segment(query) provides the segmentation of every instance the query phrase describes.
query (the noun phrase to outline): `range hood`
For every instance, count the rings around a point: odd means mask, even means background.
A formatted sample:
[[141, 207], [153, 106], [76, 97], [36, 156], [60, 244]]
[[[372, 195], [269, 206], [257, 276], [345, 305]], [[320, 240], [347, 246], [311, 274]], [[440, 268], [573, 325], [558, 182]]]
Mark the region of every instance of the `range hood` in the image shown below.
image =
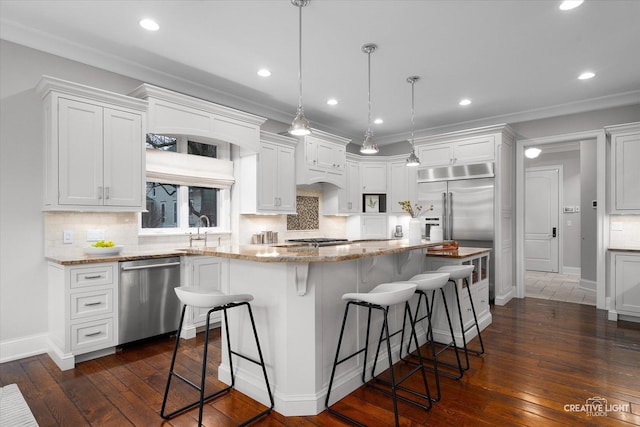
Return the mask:
[[430, 168], [422, 168], [418, 169], [417, 178], [417, 183], [470, 179], [494, 177], [494, 163], [490, 162], [486, 163], [481, 163], [462, 165], [455, 165]]

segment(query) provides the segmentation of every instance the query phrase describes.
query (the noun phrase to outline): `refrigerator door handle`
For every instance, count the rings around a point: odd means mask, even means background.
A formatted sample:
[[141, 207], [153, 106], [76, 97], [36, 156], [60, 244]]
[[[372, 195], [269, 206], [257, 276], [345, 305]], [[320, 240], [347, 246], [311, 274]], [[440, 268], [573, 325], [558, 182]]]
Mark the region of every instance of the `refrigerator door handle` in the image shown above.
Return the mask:
[[442, 228], [443, 232], [443, 239], [448, 239], [447, 235], [448, 233], [448, 202], [447, 193], [442, 193], [442, 224], [440, 224]]
[[447, 230], [445, 239], [448, 240], [453, 240], [452, 229], [453, 231], [453, 200], [452, 202], [453, 193], [449, 192], [448, 195], [447, 200], [448, 204], [447, 209], [447, 213], [448, 217], [447, 222]]

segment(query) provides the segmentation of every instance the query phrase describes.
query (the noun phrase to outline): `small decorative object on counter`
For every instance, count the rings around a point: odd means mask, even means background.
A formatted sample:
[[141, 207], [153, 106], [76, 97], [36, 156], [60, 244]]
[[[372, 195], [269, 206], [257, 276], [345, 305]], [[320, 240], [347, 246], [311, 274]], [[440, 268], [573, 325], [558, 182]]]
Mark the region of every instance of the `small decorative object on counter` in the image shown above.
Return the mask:
[[[404, 211], [410, 214], [412, 218], [410, 219], [409, 223], [409, 227], [408, 236], [410, 244], [417, 244], [421, 243], [422, 239], [422, 231], [423, 227], [422, 220], [418, 218], [422, 210], [422, 206], [417, 204], [412, 206], [411, 202], [407, 200], [399, 202], [403, 211]], [[433, 210], [433, 204], [426, 210], [429, 211]]]

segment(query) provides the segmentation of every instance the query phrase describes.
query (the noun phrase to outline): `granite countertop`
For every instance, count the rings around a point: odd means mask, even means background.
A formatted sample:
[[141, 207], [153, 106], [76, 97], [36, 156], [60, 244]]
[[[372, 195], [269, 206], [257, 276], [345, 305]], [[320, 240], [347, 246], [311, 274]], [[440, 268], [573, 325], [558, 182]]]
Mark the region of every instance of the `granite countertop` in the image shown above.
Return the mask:
[[489, 248], [460, 247], [456, 249], [448, 250], [437, 250], [438, 247], [428, 250], [426, 256], [442, 257], [449, 258], [454, 258], [458, 259], [465, 258], [482, 254], [489, 252], [493, 249]]
[[628, 252], [640, 252], [640, 248], [610, 248], [612, 247], [608, 248], [609, 251]]
[[90, 255], [86, 254], [58, 256], [47, 256], [46, 260], [63, 265], [72, 265], [110, 262], [129, 261], [142, 259], [159, 258], [186, 255], [186, 251], [178, 249], [158, 250], [138, 250], [125, 248], [120, 254], [114, 255]]
[[345, 245], [327, 246], [317, 248], [293, 244], [269, 245], [226, 246], [206, 248], [194, 248], [184, 249], [188, 255], [206, 255], [262, 262], [294, 262], [301, 263], [336, 262], [396, 253], [431, 247], [442, 243], [434, 243], [424, 240], [419, 244], [410, 244], [406, 240], [378, 240], [353, 242]]

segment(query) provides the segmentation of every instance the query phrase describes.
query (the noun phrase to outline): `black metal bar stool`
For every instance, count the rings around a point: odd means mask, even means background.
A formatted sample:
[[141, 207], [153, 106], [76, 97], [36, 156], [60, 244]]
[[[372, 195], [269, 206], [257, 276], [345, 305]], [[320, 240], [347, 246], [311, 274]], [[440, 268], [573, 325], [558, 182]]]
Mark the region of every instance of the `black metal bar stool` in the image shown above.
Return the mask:
[[[348, 293], [343, 295], [342, 299], [347, 301], [336, 352], [325, 402], [325, 406], [328, 412], [356, 425], [362, 426], [363, 424], [333, 409], [329, 405], [331, 391], [337, 366], [364, 352], [362, 376], [362, 382], [366, 385], [374, 388], [392, 397], [395, 421], [395, 426], [399, 425], [398, 407], [397, 403], [398, 399], [426, 410], [431, 409], [432, 401], [424, 368], [421, 362], [401, 378], [396, 380], [393, 367], [388, 320], [389, 306], [405, 302], [405, 315], [409, 317], [411, 326], [411, 334], [417, 346], [417, 337], [413, 328], [413, 317], [408, 302], [415, 292], [416, 284], [408, 282], [392, 282], [378, 285], [368, 293]], [[371, 382], [365, 382], [372, 310], [380, 310], [384, 317], [378, 349], [382, 340], [386, 340], [387, 354], [389, 362], [390, 384], [391, 390], [376, 386]], [[368, 309], [367, 327], [364, 347], [345, 357], [340, 358], [340, 351], [349, 310], [352, 305], [364, 307]], [[420, 370], [425, 390], [424, 394], [418, 392], [402, 386], [401, 383]], [[398, 394], [399, 389], [414, 396], [424, 399], [428, 403], [424, 404], [417, 401]]]
[[[454, 286], [456, 298], [457, 299], [458, 311], [462, 333], [463, 347], [465, 355], [466, 366], [465, 370], [469, 370], [469, 361], [468, 354], [470, 353], [480, 355], [485, 351], [482, 339], [479, 325], [471, 292], [470, 285], [467, 278], [473, 273], [475, 266], [471, 264], [468, 265], [449, 265], [438, 268], [437, 272], [446, 272], [450, 274], [449, 280]], [[472, 311], [474, 323], [469, 327], [465, 329], [463, 320], [459, 294], [457, 284], [457, 280], [459, 280], [463, 278], [467, 290]], [[466, 332], [474, 327], [476, 328], [480, 346], [480, 350], [473, 350], [468, 347], [466, 339]]]
[[[261, 366], [270, 402], [270, 407], [238, 425], [245, 426], [270, 413], [274, 406], [274, 402], [259, 341], [252, 311], [249, 302], [253, 300], [253, 296], [248, 294], [232, 295], [227, 295], [213, 288], [203, 288], [177, 287], [175, 291], [183, 306], [171, 362], [161, 410], [162, 418], [167, 419], [194, 407], [199, 405], [198, 426], [202, 425], [203, 407], [205, 402], [211, 399], [231, 390], [235, 383], [232, 355], [240, 357], [257, 365]], [[174, 370], [175, 363], [180, 340], [180, 333], [183, 323], [187, 306], [199, 308], [210, 308], [207, 314], [200, 385], [196, 384]], [[205, 385], [209, 335], [210, 319], [212, 314], [222, 309], [224, 315], [224, 320], [230, 371], [231, 375], [231, 385], [205, 396]], [[258, 360], [232, 350], [230, 340], [227, 310], [246, 305], [249, 314], [259, 358]], [[199, 399], [167, 414], [165, 412], [168, 394], [170, 389], [171, 381], [174, 376], [199, 391]]]
[[[416, 292], [419, 296], [415, 311], [414, 324], [414, 329], [419, 322], [427, 319], [428, 323], [427, 332], [427, 339], [431, 349], [431, 358], [433, 365], [431, 369], [435, 375], [437, 394], [433, 401], [439, 401], [441, 397], [439, 378], [440, 373], [455, 379], [460, 379], [463, 375], [463, 370], [455, 338], [447, 301], [444, 289], [449, 280], [450, 274], [434, 272], [415, 275], [408, 281], [417, 284]], [[451, 341], [442, 348], [436, 351], [432, 322], [433, 306], [437, 289], [440, 290], [444, 308], [451, 336]], [[438, 360], [438, 356], [449, 348], [453, 349], [456, 357], [457, 364], [453, 364]], [[420, 347], [415, 348], [418, 356], [411, 353], [411, 339], [407, 346], [407, 354], [425, 359], [420, 354]], [[422, 317], [418, 317], [419, 308], [423, 300], [426, 314]], [[455, 369], [457, 373], [446, 371], [439, 367], [444, 366]], [[401, 342], [403, 342], [405, 330], [405, 324], [403, 323]], [[431, 291], [431, 303], [427, 292]], [[402, 347], [400, 350], [400, 357], [402, 357]]]

